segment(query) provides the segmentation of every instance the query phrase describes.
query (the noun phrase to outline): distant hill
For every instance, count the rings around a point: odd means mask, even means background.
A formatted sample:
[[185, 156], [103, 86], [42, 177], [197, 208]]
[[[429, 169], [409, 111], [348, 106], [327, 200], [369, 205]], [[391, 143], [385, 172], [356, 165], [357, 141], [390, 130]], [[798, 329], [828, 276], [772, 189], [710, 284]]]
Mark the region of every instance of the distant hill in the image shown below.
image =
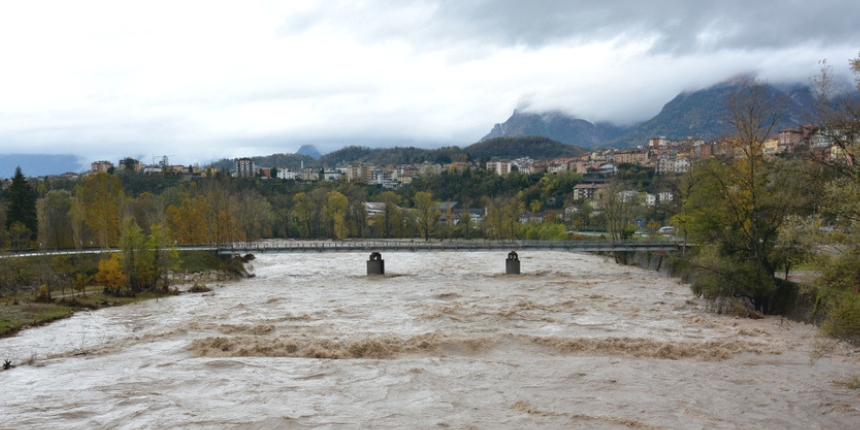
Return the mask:
[[328, 167], [334, 167], [356, 162], [378, 165], [419, 164], [426, 161], [433, 163], [446, 163], [467, 157], [464, 151], [458, 147], [454, 146], [435, 149], [427, 149], [412, 147], [374, 148], [355, 146], [349, 146], [325, 155], [318, 160], [319, 164]]
[[536, 136], [527, 137], [505, 137], [495, 138], [473, 144], [462, 149], [455, 146], [432, 149], [426, 149], [411, 147], [379, 148], [374, 149], [365, 147], [352, 146], [344, 148], [321, 157], [318, 162], [328, 167], [339, 166], [355, 162], [368, 163], [378, 165], [416, 164], [424, 162], [438, 163], [442, 164], [457, 161], [478, 160], [484, 158], [509, 158], [530, 157], [536, 159], [546, 159], [560, 157], [576, 156], [586, 153], [585, 149], [555, 141], [544, 137]]
[[[265, 156], [258, 156], [250, 157], [256, 166], [269, 168], [288, 167], [294, 170], [299, 170], [304, 164], [304, 167], [312, 167], [317, 165], [316, 161], [311, 156], [295, 154], [286, 154], [281, 153]], [[227, 172], [236, 170], [234, 159], [222, 159], [210, 165]]]
[[80, 172], [85, 170], [81, 162], [79, 157], [67, 154], [55, 155], [25, 154], [2, 154], [0, 157], [0, 178], [13, 178], [16, 167], [20, 166], [23, 174], [28, 177], [55, 175], [70, 172]]
[[606, 141], [614, 139], [630, 131], [633, 127], [620, 127], [606, 122], [594, 124], [588, 121], [570, 116], [561, 112], [555, 111], [540, 113], [529, 113], [515, 110], [510, 118], [503, 123], [495, 125], [489, 133], [480, 140], [485, 141], [500, 137], [517, 137], [542, 136], [566, 144], [587, 148], [593, 148]]
[[[577, 156], [587, 152], [582, 148], [565, 144], [540, 136], [508, 137], [496, 138], [473, 144], [464, 148], [453, 146], [431, 149], [427, 149], [412, 147], [372, 148], [357, 146], [349, 146], [322, 156], [317, 161], [306, 155], [290, 154], [277, 154], [266, 156], [250, 157], [258, 167], [279, 167], [284, 166], [297, 170], [303, 160], [304, 167], [329, 168], [343, 166], [353, 163], [366, 163], [379, 166], [409, 164], [419, 164], [426, 162], [443, 164], [458, 161], [470, 161], [482, 159], [530, 157], [536, 159], [546, 159]], [[235, 170], [235, 161], [231, 159], [223, 159], [211, 165], [226, 171]]]
[[566, 144], [541, 136], [529, 136], [525, 137], [498, 137], [482, 141], [469, 146], [464, 149], [473, 159], [490, 158], [509, 158], [530, 157], [534, 159], [550, 159], [560, 157], [572, 157], [584, 154], [588, 150], [575, 146]]
[[[682, 139], [690, 136], [709, 140], [728, 136], [732, 134], [731, 126], [724, 121], [727, 116], [727, 103], [732, 94], [738, 90], [740, 83], [736, 81], [729, 81], [702, 90], [681, 93], [665, 105], [657, 116], [641, 124], [632, 131], [618, 138], [602, 143], [602, 147], [633, 147], [647, 144], [649, 138], [663, 136], [672, 139]], [[806, 86], [779, 87], [766, 85], [765, 94], [769, 104], [776, 106], [783, 104], [785, 114], [775, 131], [809, 122], [809, 114], [812, 104], [812, 97], [810, 88]]]
[[305, 155], [313, 158], [318, 159], [322, 156], [320, 152], [312, 145], [302, 145], [296, 153], [296, 154], [301, 155]]

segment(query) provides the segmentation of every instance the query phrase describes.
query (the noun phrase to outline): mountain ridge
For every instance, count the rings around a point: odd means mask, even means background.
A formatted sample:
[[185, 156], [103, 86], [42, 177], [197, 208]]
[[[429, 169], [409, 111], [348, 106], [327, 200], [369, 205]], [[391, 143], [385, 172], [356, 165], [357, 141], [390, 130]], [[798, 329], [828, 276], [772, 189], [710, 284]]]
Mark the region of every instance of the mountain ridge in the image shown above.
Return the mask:
[[[623, 148], [647, 145], [649, 139], [655, 137], [667, 137], [671, 139], [681, 139], [692, 137], [710, 140], [728, 136], [732, 131], [725, 119], [728, 115], [727, 104], [730, 98], [749, 78], [739, 77], [718, 83], [708, 88], [681, 92], [663, 106], [660, 112], [652, 118], [630, 127], [617, 126], [607, 122], [592, 123], [558, 111], [536, 112], [522, 112], [517, 110], [503, 123], [495, 125], [482, 141], [493, 137], [534, 135], [547, 137], [565, 143], [577, 143], [584, 148]], [[784, 114], [775, 131], [779, 129], [800, 125], [809, 122], [813, 101], [812, 91], [809, 86], [800, 84], [770, 85], [763, 84], [766, 102], [774, 106], [784, 106]]]
[[557, 110], [542, 112], [527, 112], [515, 109], [512, 115], [503, 123], [498, 123], [494, 125], [490, 132], [479, 140], [481, 142], [500, 137], [513, 137], [542, 136], [566, 144], [587, 148], [594, 147], [605, 141], [619, 136], [629, 131], [629, 127], [618, 126], [608, 122], [592, 123], [586, 120], [580, 119]]

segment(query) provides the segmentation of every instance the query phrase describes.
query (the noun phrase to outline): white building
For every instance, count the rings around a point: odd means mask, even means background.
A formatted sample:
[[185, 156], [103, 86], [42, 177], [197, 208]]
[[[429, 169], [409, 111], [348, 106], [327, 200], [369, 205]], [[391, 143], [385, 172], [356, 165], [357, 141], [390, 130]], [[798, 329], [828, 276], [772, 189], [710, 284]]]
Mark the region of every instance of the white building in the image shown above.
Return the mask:
[[277, 173], [276, 175], [278, 179], [296, 180], [298, 173], [287, 167], [281, 167], [277, 169]]

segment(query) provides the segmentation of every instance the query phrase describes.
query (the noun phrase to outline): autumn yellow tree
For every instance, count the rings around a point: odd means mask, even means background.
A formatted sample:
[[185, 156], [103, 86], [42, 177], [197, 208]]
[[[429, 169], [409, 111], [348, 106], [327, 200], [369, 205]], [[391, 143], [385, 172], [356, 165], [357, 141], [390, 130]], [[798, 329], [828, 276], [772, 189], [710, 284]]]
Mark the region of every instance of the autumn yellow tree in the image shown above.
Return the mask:
[[210, 237], [219, 244], [225, 244], [244, 239], [240, 235], [236, 212], [239, 208], [237, 201], [235, 187], [228, 178], [213, 178], [203, 181], [202, 194], [207, 206], [206, 216]]
[[207, 227], [207, 215], [209, 208], [206, 199], [197, 191], [196, 185], [186, 188], [181, 188], [176, 195], [178, 202], [168, 205], [166, 211], [167, 224], [170, 235], [179, 243], [185, 245], [205, 244], [211, 242], [214, 238]]
[[94, 233], [100, 247], [105, 249], [117, 243], [120, 231], [120, 210], [125, 197], [123, 192], [121, 183], [119, 179], [104, 172], [100, 172], [85, 179], [81, 185], [76, 188], [76, 195], [80, 200], [84, 222]]
[[346, 216], [349, 206], [349, 202], [346, 196], [337, 191], [331, 191], [327, 193], [324, 211], [324, 215], [328, 236], [337, 239], [344, 239], [349, 233], [346, 223]]
[[98, 264], [98, 271], [94, 277], [94, 281], [98, 284], [104, 286], [106, 291], [116, 295], [121, 290], [119, 289], [127, 285], [127, 279], [122, 270], [122, 258], [119, 253], [115, 253], [109, 258], [100, 260]]

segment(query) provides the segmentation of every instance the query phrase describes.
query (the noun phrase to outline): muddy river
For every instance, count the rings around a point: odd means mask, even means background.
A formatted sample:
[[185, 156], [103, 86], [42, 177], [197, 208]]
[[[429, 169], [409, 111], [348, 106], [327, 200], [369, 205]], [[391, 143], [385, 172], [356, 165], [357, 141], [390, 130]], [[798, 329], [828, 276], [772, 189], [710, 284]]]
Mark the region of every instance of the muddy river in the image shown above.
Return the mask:
[[367, 254], [262, 255], [250, 264], [254, 279], [211, 285], [213, 292], [178, 296], [80, 314], [0, 341], [0, 359], [11, 359], [18, 367], [0, 373], [0, 428], [437, 428], [469, 429], [580, 428], [693, 429], [746, 428], [860, 428], [860, 391], [844, 384], [860, 374], [860, 350], [818, 337], [815, 327], [775, 317], [754, 320], [714, 314], [679, 281], [633, 267], [621, 267], [602, 257], [559, 252], [520, 253], [523, 275], [505, 276], [505, 253], [448, 253], [384, 253], [386, 276], [365, 276]]

